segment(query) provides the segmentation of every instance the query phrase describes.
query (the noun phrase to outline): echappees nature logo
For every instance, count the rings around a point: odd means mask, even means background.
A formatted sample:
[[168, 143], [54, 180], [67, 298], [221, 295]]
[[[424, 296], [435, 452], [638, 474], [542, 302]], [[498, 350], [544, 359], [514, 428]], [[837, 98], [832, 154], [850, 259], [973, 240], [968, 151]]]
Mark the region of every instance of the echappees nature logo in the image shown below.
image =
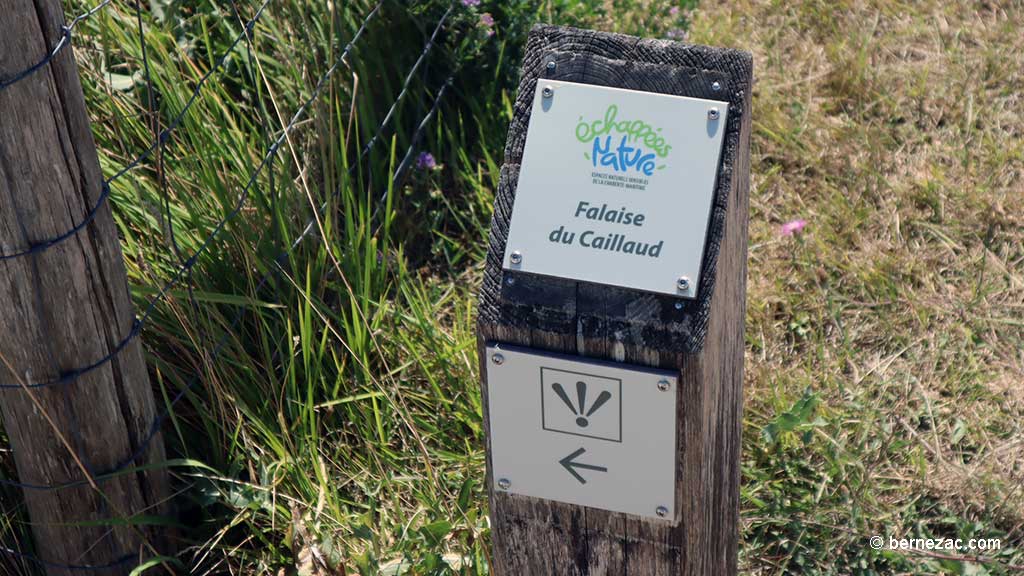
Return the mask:
[[592, 163], [593, 167], [610, 168], [614, 171], [624, 173], [633, 170], [646, 176], [652, 176], [654, 171], [665, 168], [664, 162], [672, 148], [660, 134], [662, 130], [640, 120], [618, 119], [618, 106], [612, 103], [607, 109], [603, 118], [587, 121], [581, 116], [575, 130], [575, 136], [578, 141], [588, 144], [588, 152], [584, 152], [584, 156]]

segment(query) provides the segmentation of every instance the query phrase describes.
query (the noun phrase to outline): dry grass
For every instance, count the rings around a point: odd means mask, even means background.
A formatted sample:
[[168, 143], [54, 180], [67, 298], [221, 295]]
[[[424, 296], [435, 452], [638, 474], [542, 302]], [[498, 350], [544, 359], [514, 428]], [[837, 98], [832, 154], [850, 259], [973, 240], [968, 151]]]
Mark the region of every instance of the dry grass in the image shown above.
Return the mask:
[[[944, 2], [708, 2], [689, 17], [693, 42], [749, 48], [755, 55], [753, 164], [741, 565], [750, 574], [1011, 574], [1024, 564], [1024, 38], [1024, 4]], [[175, 470], [183, 521], [192, 528], [182, 559], [196, 573], [289, 574], [319, 559], [341, 574], [485, 574], [488, 532], [482, 479], [484, 457], [472, 313], [496, 167], [507, 122], [497, 81], [495, 90], [465, 91], [423, 142], [446, 168], [415, 174], [396, 211], [415, 226], [372, 245], [354, 224], [370, 216], [355, 193], [340, 204], [351, 218], [333, 222], [322, 242], [292, 256], [293, 284], [282, 282], [271, 307], [252, 310], [240, 339], [202, 370], [203, 393], [187, 396], [166, 434], [172, 453], [205, 463]], [[218, 81], [209, 87], [174, 146], [170, 171], [176, 222], [189, 253], [247, 176], [262, 114]], [[307, 46], [333, 46], [335, 32], [317, 30], [327, 4], [297, 3], [257, 29], [271, 91], [287, 110], [311, 87], [291, 63], [309, 60]], [[175, 267], [162, 234], [159, 187], [151, 174], [141, 171], [113, 196], [134, 285], [146, 287]], [[161, 313], [144, 334], [159, 383], [173, 393], [192, 377], [193, 334], [221, 335], [235, 311], [211, 298], [193, 318]], [[103, 67], [83, 58], [90, 109], [107, 170], [151, 140], [137, 91], [108, 95]], [[662, 2], [593, 1], [560, 16], [548, 1], [541, 17], [652, 36], [663, 36], [686, 21]], [[261, 226], [238, 226], [229, 244], [239, 258], [205, 262], [196, 281], [200, 294], [235, 303], [249, 295]], [[246, 213], [252, 222], [305, 221], [301, 175], [342, 142], [330, 122], [296, 161], [280, 163], [280, 197], [302, 200]], [[204, 53], [180, 55], [177, 37], [156, 26], [150, 34], [150, 61], [166, 102], [183, 102], [195, 62], [224, 48], [217, 33]], [[76, 30], [79, 55], [93, 44], [128, 73], [138, 68], [133, 15], [126, 8]], [[867, 539], [872, 536], [1002, 538], [1000, 553], [919, 554], [871, 550]], [[29, 539], [20, 498], [0, 494], [0, 540]], [[359, 51], [365, 69], [402, 74], [390, 36]], [[351, 256], [339, 267], [359, 282], [355, 294], [327, 264], [330, 245]], [[479, 150], [465, 148], [463, 127], [485, 122]], [[399, 251], [429, 244], [436, 269]], [[794, 237], [781, 237], [780, 224], [800, 217], [810, 225]], [[3, 558], [8, 572], [33, 574], [37, 566]], [[221, 16], [190, 19], [197, 39]], [[368, 105], [358, 123], [374, 127], [383, 111]], [[378, 250], [395, 250], [394, 269], [383, 265]], [[384, 149], [373, 174], [391, 174]], [[466, 222], [449, 240], [441, 223]], [[377, 87], [390, 98], [394, 88], [367, 81], [361, 90]], [[343, 90], [331, 100], [342, 111], [348, 106]], [[474, 27], [479, 15], [467, 8], [461, 16]], [[366, 10], [352, 9], [350, 29]], [[440, 207], [453, 191], [461, 201]]]
[[[942, 536], [968, 527], [1002, 536], [1005, 546], [1024, 542], [1024, 127], [1024, 5], [950, 2], [812, 2], [734, 2], [724, 6], [706, 4], [695, 14], [692, 35], [694, 42], [744, 47], [755, 54], [753, 173], [748, 331], [745, 500], [747, 568], [763, 574], [796, 569], [793, 562], [806, 553], [807, 566], [823, 569], [838, 560], [821, 552], [849, 558], [862, 554], [870, 534]], [[758, 432], [807, 389], [818, 399], [817, 421], [804, 424], [811, 437], [767, 445]], [[953, 570], [932, 558], [915, 557], [891, 568], [915, 573]], [[797, 526], [787, 528], [795, 542], [768, 541], [780, 513], [792, 513]], [[765, 497], [789, 499], [804, 480], [818, 490], [811, 502], [764, 502]], [[793, 218], [806, 218], [810, 225], [796, 238], [779, 237], [779, 224]], [[799, 458], [806, 478], [794, 478], [778, 461]], [[844, 526], [846, 543], [811, 541], [843, 532], [814, 525]], [[856, 570], [844, 561], [841, 573]], [[767, 512], [773, 521], [757, 520]]]

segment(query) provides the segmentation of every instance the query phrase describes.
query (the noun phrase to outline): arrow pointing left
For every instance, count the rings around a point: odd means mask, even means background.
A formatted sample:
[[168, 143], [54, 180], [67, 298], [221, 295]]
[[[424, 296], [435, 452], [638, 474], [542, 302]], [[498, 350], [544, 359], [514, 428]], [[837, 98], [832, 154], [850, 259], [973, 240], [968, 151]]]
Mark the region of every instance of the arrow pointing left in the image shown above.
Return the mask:
[[579, 473], [576, 469], [584, 469], [602, 472], [607, 472], [607, 468], [605, 467], [575, 462], [575, 458], [585, 453], [586, 449], [582, 447], [560, 460], [559, 463], [582, 484], [586, 484], [586, 480]]

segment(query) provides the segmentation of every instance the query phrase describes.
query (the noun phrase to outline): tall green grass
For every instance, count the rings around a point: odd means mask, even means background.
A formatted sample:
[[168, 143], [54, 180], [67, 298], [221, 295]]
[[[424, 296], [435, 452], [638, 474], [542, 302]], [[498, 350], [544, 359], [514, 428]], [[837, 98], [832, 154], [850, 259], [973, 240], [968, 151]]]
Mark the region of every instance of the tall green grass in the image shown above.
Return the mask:
[[[476, 166], [477, 134], [461, 136], [460, 153], [445, 150], [457, 138], [445, 125], [459, 101], [450, 95], [417, 142], [412, 137], [445, 80], [454, 74], [457, 85], [476, 72], [465, 65], [504, 41], [479, 27], [479, 12], [458, 5], [376, 147], [359, 163], [359, 152], [376, 132], [447, 3], [426, 1], [411, 7], [387, 0], [321, 98], [256, 182], [246, 206], [200, 256], [193, 273], [158, 306], [142, 333], [161, 405], [183, 392], [163, 430], [172, 460], [178, 518], [192, 529], [181, 533], [182, 561], [196, 573], [223, 572], [230, 566], [255, 574], [310, 564], [374, 574], [404, 558], [422, 569], [452, 566], [466, 574], [485, 571], [480, 541], [486, 526], [480, 511], [480, 409], [469, 360], [472, 335], [465, 281], [457, 288], [434, 277], [452, 278], [448, 264], [479, 257], [479, 250], [463, 248], [486, 224], [490, 204], [484, 166]], [[298, 106], [348, 42], [372, 6], [370, 2], [343, 3], [273, 2], [249, 42], [242, 43], [207, 85], [163, 150], [114, 184], [111, 201], [121, 234], [133, 293], [140, 309], [204, 242], [234, 206], [249, 177]], [[76, 29], [76, 48], [105, 173], [111, 174], [132, 160], [184, 106], [198, 80], [226, 50], [256, 5], [156, 2], [162, 10], [145, 13], [146, 73], [133, 9], [116, 2]], [[408, 149], [426, 148], [451, 158], [475, 177], [439, 196], [434, 191], [453, 182], [446, 172], [411, 168], [397, 184], [390, 179]], [[277, 258], [316, 213], [313, 235], [282, 259]], [[5, 494], [5, 524], [23, 522], [15, 494]], [[256, 289], [265, 273], [273, 280]]]
[[[483, 251], [525, 35], [532, 23], [547, 16], [578, 24], [606, 13], [601, 3], [515, 1], [469, 6], [462, 2], [386, 0], [325, 91], [254, 184], [242, 210], [197, 258], [196, 267], [159, 303], [142, 334], [160, 405], [182, 394], [164, 425], [179, 520], [191, 529], [177, 533], [181, 561], [195, 573], [339, 570], [363, 574], [426, 573], [485, 574], [488, 526], [484, 508], [482, 419], [475, 367], [472, 290]], [[250, 37], [233, 49], [162, 150], [113, 184], [111, 199], [136, 303], [142, 309], [232, 211], [247, 181], [298, 106], [356, 33], [375, 1], [326, 2], [272, 1]], [[77, 27], [75, 47], [104, 172], [109, 175], [128, 165], [187, 104], [200, 77], [214, 66], [257, 8], [259, 2], [154, 0], [143, 8], [145, 59], [133, 4], [115, 2]], [[436, 25], [450, 6], [451, 14], [375, 147], [362, 159], [360, 152], [377, 132]], [[16, 492], [4, 491], [4, 531], [27, 543], [26, 523]], [[435, 163], [415, 162], [396, 181], [391, 178], [411, 150], [430, 154]], [[422, 132], [416, 131], [447, 82], [446, 94]], [[312, 220], [312, 235], [279, 258]], [[81, 13], [89, 3], [69, 0], [67, 13]]]
[[[175, 294], [145, 333], [160, 387], [168, 398], [184, 388], [198, 370], [203, 384], [189, 391], [165, 434], [174, 454], [205, 465], [174, 468], [183, 495], [178, 502], [182, 521], [197, 528], [183, 544], [197, 548], [188, 560], [198, 573], [234, 564], [256, 574], [285, 567], [342, 566], [376, 575], [386, 563], [407, 557], [416, 567], [442, 567], [450, 535], [465, 534], [466, 544], [451, 547], [465, 574], [481, 569], [479, 535], [485, 528], [479, 514], [468, 510], [479, 494], [473, 483], [481, 456], [460, 439], [478, 436], [479, 406], [454, 383], [472, 381], [467, 365], [441, 369], [403, 351], [402, 344], [416, 350], [459, 349], [450, 332], [469, 335], [468, 315], [455, 318], [449, 328], [434, 322], [444, 298], [429, 282], [410, 276], [404, 246], [435, 242], [428, 229], [402, 225], [396, 215], [413, 203], [427, 201], [426, 174], [416, 174], [396, 189], [389, 176], [412, 143], [411, 136], [443, 81], [482, 43], [471, 11], [457, 13], [376, 148], [357, 166], [358, 151], [372, 138], [444, 6], [427, 3], [412, 10], [387, 2], [305, 125], [291, 136], [271, 171], [261, 178], [247, 210], [201, 262], [194, 277], [196, 309], [184, 289]], [[115, 191], [115, 204], [136, 207], [120, 213], [132, 278], [141, 286], [157, 284], [176, 264], [167, 245], [172, 229], [183, 253], [189, 254], [233, 203], [245, 180], [289, 116], [369, 12], [369, 2], [340, 7], [287, 3], [273, 6], [270, 17], [256, 28], [251, 55], [239, 52], [224, 76], [191, 113], [163, 159], [173, 218], [160, 217], [161, 190], [155, 179]], [[190, 58], [182, 58], [181, 42], [154, 25], [149, 31], [150, 62], [163, 116], [179, 107], [196, 73], [181, 63], [208, 66], [239, 27], [224, 10], [183, 14], [184, 38], [197, 41]], [[135, 84], [123, 94], [96, 94], [95, 102], [123, 121], [113, 140], [143, 143], [148, 135]], [[274, 256], [298, 234], [320, 204], [313, 235], [279, 264]], [[132, 34], [122, 21], [106, 29], [102, 46], [131, 46]], [[254, 287], [268, 271], [275, 280], [258, 292]], [[239, 326], [230, 326], [239, 306], [247, 308]], [[225, 333], [228, 338], [215, 358], [209, 352]], [[423, 136], [420, 146], [440, 138], [437, 131]], [[137, 66], [139, 54], [122, 56]]]
[[[468, 7], [457, 1], [386, 2], [349, 59], [255, 184], [243, 210], [200, 257], [193, 274], [159, 305], [142, 333], [160, 405], [185, 391], [163, 428], [174, 481], [179, 559], [195, 574], [487, 574], [489, 528], [483, 486], [483, 435], [473, 327], [474, 296], [526, 32], [538, 20], [651, 36], [675, 36], [688, 27], [690, 4], [635, 0], [515, 0]], [[996, 161], [1013, 167], [1021, 151], [1005, 138], [1018, 123], [1002, 115], [1000, 127], [978, 126], [952, 101], [930, 102], [926, 66], [912, 85], [902, 86], [868, 63], [897, 52], [895, 24], [874, 38], [819, 3], [705, 5], [693, 21], [696, 41], [752, 48], [769, 84], [756, 83], [747, 395], [742, 494], [745, 570], [758, 574], [1007, 573], [1000, 566], [869, 551], [865, 536], [886, 527], [913, 535], [1001, 535], [1014, 544], [1012, 489], [985, 475], [980, 494], [1007, 494], [1005, 501], [966, 504], [929, 484], [940, 430], [948, 459], [967, 462], [1020, 433], [1011, 402], [986, 389], [992, 374], [1011, 374], [1009, 348], [1022, 341], [1007, 307], [986, 304], [1012, 298], [1021, 263], [1007, 225], [991, 225], [988, 245], [1009, 271], [973, 281], [975, 268], [958, 261], [920, 265], [921, 254], [975, 245], [972, 227], [949, 226], [946, 209], [982, 230], [987, 199], [1007, 195]], [[231, 209], [268, 146], [354, 33], [374, 3], [274, 1], [248, 41], [232, 52], [159, 156], [149, 159], [113, 187], [112, 200], [136, 304], [143, 307]], [[154, 0], [143, 8], [149, 75], [145, 74], [133, 5], [117, 2], [76, 28], [76, 50], [104, 172], [109, 175], [133, 159], [184, 105], [199, 78], [227, 48], [257, 2]], [[378, 145], [361, 163], [358, 154], [380, 125], [439, 18], [453, 4], [450, 20]], [[18, 492], [0, 489], [0, 538], [30, 552], [28, 523]], [[952, 144], [907, 182], [902, 167], [887, 164], [903, 140], [929, 140]], [[948, 70], [972, 70], [1001, 54], [998, 41], [983, 49], [949, 41]], [[912, 241], [865, 248], [863, 228], [884, 239], [892, 213], [912, 231]], [[910, 12], [923, 23], [932, 6], [847, 7], [865, 21]], [[811, 216], [808, 238], [777, 239], [774, 222], [794, 215]], [[396, 185], [390, 179], [409, 149], [433, 155], [435, 168], [413, 166]], [[435, 116], [415, 143], [411, 139], [447, 78], [454, 79]], [[972, 287], [970, 303], [946, 302], [945, 276]], [[35, 575], [39, 567], [0, 555], [0, 571]], [[321, 205], [312, 235], [278, 260]], [[928, 114], [949, 115], [963, 134], [927, 124]], [[951, 194], [947, 171], [981, 191]], [[974, 137], [987, 149], [982, 179], [971, 151]], [[915, 372], [931, 395], [903, 392]], [[924, 118], [908, 133], [903, 111], [916, 108]], [[1011, 547], [996, 559], [1021, 564], [1021, 552]], [[492, 35], [479, 18], [487, 11], [496, 19]], [[88, 2], [68, 0], [68, 13], [80, 13]], [[0, 469], [11, 478], [11, 461], [0, 451]], [[904, 380], [885, 372], [895, 362]], [[964, 321], [969, 308], [987, 313]]]

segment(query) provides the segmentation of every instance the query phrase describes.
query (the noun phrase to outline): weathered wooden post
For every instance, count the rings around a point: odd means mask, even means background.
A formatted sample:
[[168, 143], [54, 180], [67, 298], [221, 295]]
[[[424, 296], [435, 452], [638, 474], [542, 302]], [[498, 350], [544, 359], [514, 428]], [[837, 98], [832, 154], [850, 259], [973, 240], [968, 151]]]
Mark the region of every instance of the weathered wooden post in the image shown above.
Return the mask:
[[[117, 232], [108, 206], [104, 204], [88, 226], [57, 244], [44, 245], [77, 226], [100, 200], [103, 182], [72, 50], [66, 46], [46, 66], [0, 90], [0, 257], [0, 312], [0, 401], [4, 427], [13, 448], [20, 483], [31, 485], [24, 491], [39, 556], [48, 563], [81, 566], [113, 566], [90, 574], [128, 574], [137, 563], [117, 561], [152, 555], [162, 532], [116, 522], [139, 514], [158, 515], [168, 494], [166, 472], [161, 470], [122, 474], [93, 485], [81, 468], [96, 474], [111, 470], [135, 452], [147, 436], [156, 413], [141, 346], [135, 339], [118, 352], [118, 346], [130, 333], [134, 319]], [[8, 80], [42, 60], [62, 36], [63, 10], [59, 0], [16, 0], [4, 3], [0, 23], [0, 81]], [[165, 460], [162, 440], [158, 435], [132, 467]], [[67, 376], [112, 354], [113, 359], [75, 377]], [[48, 566], [50, 575], [78, 574], [83, 572]], [[56, 489], [40, 488], [77, 482], [81, 485]], [[56, 385], [26, 388], [51, 381]], [[95, 521], [113, 520], [107, 527]]]
[[723, 575], [736, 574], [749, 174], [751, 56], [745, 52], [543, 25], [531, 32], [497, 195], [479, 311], [478, 337], [488, 438], [488, 468], [493, 540], [493, 571], [500, 576], [579, 575]]

